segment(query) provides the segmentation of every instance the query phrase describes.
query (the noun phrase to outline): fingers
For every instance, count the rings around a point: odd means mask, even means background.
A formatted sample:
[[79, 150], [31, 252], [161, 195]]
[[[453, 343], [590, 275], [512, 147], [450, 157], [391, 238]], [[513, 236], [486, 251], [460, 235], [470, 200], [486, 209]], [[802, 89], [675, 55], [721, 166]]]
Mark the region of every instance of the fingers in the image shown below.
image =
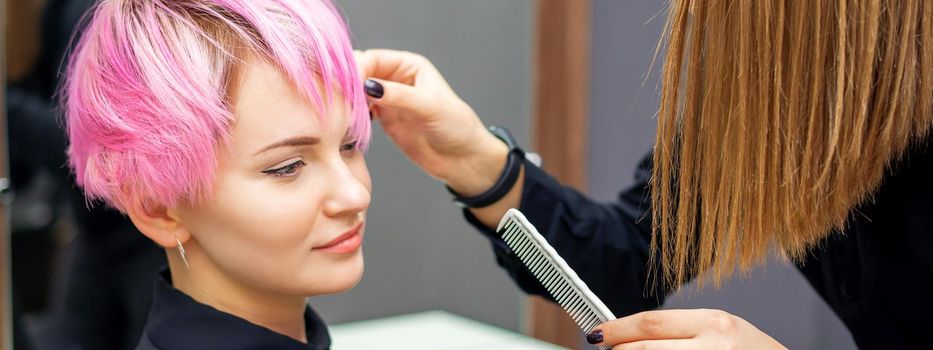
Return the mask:
[[379, 79], [374, 79], [370, 78], [364, 83], [368, 95], [373, 98], [369, 101], [380, 108], [399, 109], [412, 112], [416, 115], [429, 115], [431, 106], [428, 104], [431, 100], [425, 91], [405, 84]]
[[697, 342], [691, 339], [669, 339], [667, 340], [651, 340], [639, 341], [616, 345], [611, 350], [688, 350], [686, 349], [694, 350], [699, 348]]
[[354, 60], [356, 62], [358, 77], [361, 79], [365, 79], [370, 76], [369, 71], [367, 60], [362, 50], [353, 50]]
[[440, 90], [452, 92], [445, 79], [429, 60], [420, 54], [410, 52], [384, 49], [370, 49], [363, 51], [355, 51], [358, 69], [362, 78], [375, 78], [392, 81], [427, 89]]
[[429, 61], [421, 56], [410, 52], [382, 49], [369, 49], [364, 51], [355, 51], [354, 54], [357, 62], [361, 77], [366, 78], [376, 78], [385, 80], [389, 80], [413, 86], [420, 71], [430, 65]]
[[[593, 332], [602, 331], [602, 343], [611, 345], [648, 340], [656, 340], [685, 339], [694, 337], [704, 329], [728, 327], [734, 319], [729, 313], [717, 310], [692, 309], [688, 310], [664, 310], [643, 312], [609, 322], [597, 327]], [[599, 338], [589, 336], [587, 338]]]

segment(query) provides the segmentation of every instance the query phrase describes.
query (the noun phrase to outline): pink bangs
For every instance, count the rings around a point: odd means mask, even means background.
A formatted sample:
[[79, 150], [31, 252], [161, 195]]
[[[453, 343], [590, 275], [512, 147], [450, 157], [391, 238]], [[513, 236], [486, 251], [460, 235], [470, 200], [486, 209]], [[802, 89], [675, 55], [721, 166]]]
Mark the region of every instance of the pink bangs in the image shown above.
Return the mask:
[[218, 147], [222, 146], [233, 119], [228, 93], [232, 73], [245, 51], [254, 52], [275, 64], [316, 107], [322, 119], [334, 103], [346, 103], [351, 114], [350, 136], [365, 147], [370, 137], [370, 122], [364, 94], [358, 78], [347, 27], [333, 4], [326, 0], [103, 0], [95, 9], [70, 61], [62, 91], [69, 140], [69, 164], [89, 200], [101, 200], [124, 212], [130, 195], [170, 206], [181, 200], [197, 200], [210, 194]]

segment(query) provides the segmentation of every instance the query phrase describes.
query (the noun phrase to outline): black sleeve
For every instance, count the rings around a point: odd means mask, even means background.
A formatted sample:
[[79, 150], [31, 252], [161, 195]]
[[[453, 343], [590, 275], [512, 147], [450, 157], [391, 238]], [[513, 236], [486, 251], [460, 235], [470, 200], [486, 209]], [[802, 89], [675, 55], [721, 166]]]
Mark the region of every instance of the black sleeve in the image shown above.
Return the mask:
[[[595, 202], [572, 188], [563, 186], [555, 179], [530, 162], [525, 162], [525, 181], [519, 209], [603, 302], [619, 317], [659, 307], [666, 295], [664, 287], [651, 285], [648, 279], [651, 231], [649, 178], [651, 170], [651, 158], [650, 154], [641, 163], [636, 173], [636, 184], [620, 193], [615, 202], [603, 204]], [[467, 220], [491, 240], [497, 261], [525, 292], [553, 299], [493, 229], [485, 227], [467, 210], [463, 210]]]

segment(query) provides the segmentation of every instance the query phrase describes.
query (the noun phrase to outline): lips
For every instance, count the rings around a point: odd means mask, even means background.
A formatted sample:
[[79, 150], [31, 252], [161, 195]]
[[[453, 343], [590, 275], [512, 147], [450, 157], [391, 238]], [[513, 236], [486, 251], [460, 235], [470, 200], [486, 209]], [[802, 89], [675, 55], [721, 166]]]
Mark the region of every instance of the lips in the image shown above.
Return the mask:
[[362, 241], [361, 234], [361, 230], [363, 226], [363, 222], [360, 222], [350, 230], [323, 244], [313, 248], [314, 250], [325, 251], [331, 251], [337, 253], [344, 253], [354, 251], [359, 247]]

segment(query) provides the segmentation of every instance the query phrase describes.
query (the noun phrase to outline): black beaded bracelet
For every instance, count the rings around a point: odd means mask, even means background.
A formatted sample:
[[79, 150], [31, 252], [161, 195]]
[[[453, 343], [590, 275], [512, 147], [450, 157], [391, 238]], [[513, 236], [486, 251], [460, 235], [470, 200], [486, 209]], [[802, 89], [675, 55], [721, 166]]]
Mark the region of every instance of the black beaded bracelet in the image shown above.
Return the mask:
[[489, 131], [498, 138], [507, 144], [510, 151], [503, 171], [492, 187], [479, 195], [470, 197], [462, 197], [451, 188], [446, 185], [447, 190], [454, 196], [453, 200], [458, 205], [465, 208], [480, 208], [488, 206], [502, 199], [512, 188], [515, 184], [519, 176], [525, 155], [524, 151], [518, 146], [507, 129], [496, 126], [490, 126]]

